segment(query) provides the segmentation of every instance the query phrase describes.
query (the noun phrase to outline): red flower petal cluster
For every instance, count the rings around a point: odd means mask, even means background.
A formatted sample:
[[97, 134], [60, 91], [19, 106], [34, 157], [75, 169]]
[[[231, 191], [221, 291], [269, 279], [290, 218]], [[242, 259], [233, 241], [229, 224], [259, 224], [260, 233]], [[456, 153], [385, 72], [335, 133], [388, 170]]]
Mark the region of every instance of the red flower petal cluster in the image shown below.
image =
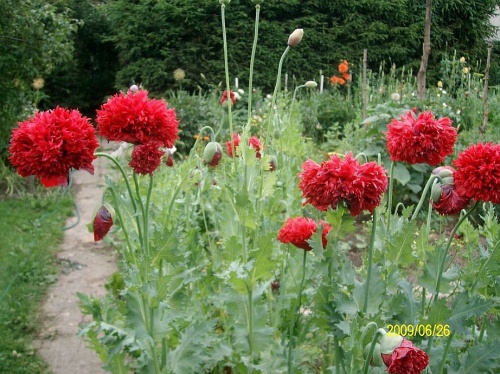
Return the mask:
[[[279, 241], [285, 244], [291, 243], [293, 245], [306, 251], [313, 250], [307, 241], [316, 231], [318, 226], [316, 222], [312, 219], [302, 217], [288, 218], [280, 230], [278, 236]], [[325, 248], [327, 244], [326, 236], [331, 229], [331, 226], [322, 220], [320, 223], [323, 227], [322, 238], [322, 244]]]
[[470, 198], [460, 195], [457, 191], [454, 182], [454, 177], [455, 169], [448, 166], [442, 166], [433, 170], [433, 173], [441, 177], [439, 181], [433, 185], [431, 195], [432, 206], [440, 215], [456, 215], [466, 208], [470, 201]]
[[305, 203], [310, 203], [318, 209], [325, 212], [330, 205], [334, 210], [341, 201], [345, 203], [353, 216], [358, 216], [364, 209], [372, 212], [380, 203], [388, 183], [385, 169], [373, 161], [361, 165], [349, 152], [342, 161], [337, 155], [330, 156], [331, 158], [320, 165], [311, 160], [306, 160], [302, 166], [302, 172], [298, 174], [300, 179], [299, 186], [303, 195], [306, 199]]
[[161, 163], [161, 159], [165, 152], [159, 149], [160, 145], [158, 142], [151, 142], [144, 144], [140, 144], [134, 147], [129, 165], [133, 169], [135, 173], [140, 174], [152, 174]]
[[88, 118], [82, 116], [78, 110], [70, 110], [57, 107], [52, 111], [37, 112], [34, 116], [19, 124], [19, 127], [13, 130], [9, 148], [10, 155], [9, 160], [21, 176], [36, 175], [45, 187], [51, 187], [60, 185], [67, 186], [70, 168], [85, 170], [92, 174], [94, 170], [92, 163], [95, 158], [94, 153], [99, 144], [96, 138], [94, 129]]
[[[263, 149], [262, 145], [260, 141], [257, 137], [253, 136], [251, 136], [248, 142], [249, 146], [250, 146], [256, 150], [256, 158], [260, 159], [261, 155], [260, 151]], [[240, 144], [240, 137], [238, 134], [234, 133], [233, 135], [233, 139], [232, 143], [231, 141], [226, 142], [226, 148], [228, 153], [230, 157], [233, 157], [232, 149], [232, 145], [230, 144], [234, 143], [234, 147], [235, 151], [236, 149]]]
[[500, 144], [493, 144], [489, 143], [479, 143], [471, 146], [459, 154], [457, 158], [453, 163], [456, 169], [454, 174], [454, 178], [456, 189], [459, 194], [471, 199], [500, 204]]
[[385, 364], [388, 368], [387, 370], [389, 374], [420, 374], [427, 366], [429, 361], [428, 356], [425, 352], [414, 346], [410, 340], [403, 339], [401, 344], [393, 350], [392, 354], [382, 354], [382, 358]]
[[112, 216], [108, 209], [104, 205], [101, 206], [96, 215], [93, 222], [94, 241], [100, 241], [106, 236], [113, 224]]
[[[224, 105], [224, 104], [228, 99], [228, 91], [226, 90], [225, 89], [220, 99], [220, 105]], [[232, 90], [230, 90], [229, 93], [229, 97], [231, 101], [231, 102], [233, 106], [236, 102], [236, 96]]]
[[140, 90], [135, 93], [129, 91], [126, 95], [122, 92], [111, 97], [97, 112], [96, 123], [97, 121], [99, 134], [111, 141], [123, 141], [135, 144], [144, 144], [152, 141], [159, 142], [161, 147], [172, 147], [178, 136], [178, 125], [179, 121], [177, 120], [175, 110], [167, 108], [167, 103], [163, 100], [149, 99], [147, 90]]
[[450, 155], [453, 151], [453, 147], [457, 138], [457, 131], [452, 125], [451, 121], [447, 116], [440, 119], [435, 119], [433, 113], [429, 111], [415, 115], [414, 111], [409, 111], [398, 119], [394, 119], [388, 126], [388, 130], [386, 135], [387, 143], [387, 147], [392, 161], [399, 161], [406, 162], [410, 164], [423, 163], [427, 163], [433, 166], [443, 162], [446, 156]]

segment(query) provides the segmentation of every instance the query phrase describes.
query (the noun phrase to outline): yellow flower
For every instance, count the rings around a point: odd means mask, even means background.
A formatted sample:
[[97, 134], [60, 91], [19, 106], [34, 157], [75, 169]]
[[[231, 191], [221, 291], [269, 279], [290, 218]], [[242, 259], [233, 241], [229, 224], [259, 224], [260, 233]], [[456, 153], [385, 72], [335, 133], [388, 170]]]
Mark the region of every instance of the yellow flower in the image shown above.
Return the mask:
[[465, 57], [462, 56], [459, 60], [460, 63], [463, 64], [467, 61], [466, 60]]
[[463, 74], [469, 74], [469, 68], [465, 67], [463, 69]]
[[443, 86], [443, 82], [442, 81], [438, 81], [437, 84], [438, 88], [442, 88]]

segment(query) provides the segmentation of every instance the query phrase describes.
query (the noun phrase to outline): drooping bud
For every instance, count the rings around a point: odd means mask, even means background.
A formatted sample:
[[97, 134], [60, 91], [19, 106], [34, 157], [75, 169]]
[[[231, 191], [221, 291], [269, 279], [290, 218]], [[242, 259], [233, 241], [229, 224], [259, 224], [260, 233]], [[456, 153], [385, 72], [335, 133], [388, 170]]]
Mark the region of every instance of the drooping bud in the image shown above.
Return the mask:
[[269, 170], [271, 171], [275, 171], [277, 167], [277, 160], [276, 156], [272, 155], [270, 156], [269, 165]]
[[290, 35], [288, 41], [288, 46], [292, 47], [296, 47], [301, 41], [304, 33], [303, 29], [295, 29]]
[[431, 198], [434, 203], [436, 203], [440, 200], [442, 193], [442, 187], [440, 182], [433, 184], [431, 191]]
[[209, 142], [206, 146], [203, 155], [203, 159], [205, 164], [212, 167], [216, 167], [219, 163], [222, 157], [222, 148], [220, 144], [216, 142]]
[[315, 88], [319, 85], [314, 81], [308, 81], [303, 85], [307, 88]]
[[455, 171], [455, 169], [449, 166], [439, 166], [432, 171], [432, 174], [439, 176], [440, 178], [444, 178], [452, 176]]
[[93, 222], [94, 241], [100, 241], [106, 236], [113, 224], [112, 214], [109, 209], [114, 210], [110, 206], [106, 204], [101, 206], [96, 215]]

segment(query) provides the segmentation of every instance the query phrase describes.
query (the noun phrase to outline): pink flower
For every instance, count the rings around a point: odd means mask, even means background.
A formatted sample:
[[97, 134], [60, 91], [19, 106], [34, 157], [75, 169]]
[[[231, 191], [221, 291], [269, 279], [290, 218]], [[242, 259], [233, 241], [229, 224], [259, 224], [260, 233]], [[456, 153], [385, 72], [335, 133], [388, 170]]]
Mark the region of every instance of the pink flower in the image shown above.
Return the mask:
[[133, 169], [135, 173], [144, 175], [147, 174], [153, 175], [152, 174], [161, 163], [161, 159], [164, 154], [164, 152], [159, 149], [161, 143], [157, 142], [151, 142], [144, 144], [140, 144], [134, 147], [129, 165]]
[[495, 144], [489, 143], [479, 143], [471, 146], [459, 154], [457, 158], [453, 163], [456, 168], [454, 175], [454, 180], [456, 188], [458, 194], [474, 200], [482, 200], [486, 202], [491, 202], [495, 204], [500, 204], [500, 144]]
[[168, 109], [167, 104], [164, 100], [148, 99], [148, 92], [144, 90], [140, 90], [135, 93], [129, 91], [126, 96], [123, 91], [111, 97], [97, 112], [97, 120], [99, 134], [111, 141], [123, 141], [135, 144], [147, 143], [152, 141], [159, 142], [161, 147], [172, 147], [178, 136], [178, 122], [174, 109]]
[[[301, 217], [297, 217], [295, 218], [289, 218], [280, 230], [278, 236], [279, 241], [285, 244], [291, 243], [293, 245], [306, 251], [313, 250], [307, 241], [317, 231], [317, 223], [312, 219]], [[325, 222], [321, 221], [323, 227], [322, 238], [322, 244], [325, 248], [327, 244], [326, 236], [332, 227]]]
[[78, 110], [68, 110], [57, 106], [54, 110], [39, 112], [25, 121], [19, 124], [19, 127], [13, 130], [9, 148], [10, 155], [9, 160], [21, 176], [36, 175], [45, 187], [67, 186], [70, 169], [84, 169], [93, 175], [94, 169], [92, 163], [95, 158], [94, 151], [99, 145], [95, 135], [95, 131], [88, 118], [82, 116]]
[[412, 111], [408, 111], [407, 113], [401, 116], [400, 120], [394, 119], [388, 126], [388, 130], [386, 135], [387, 141], [387, 147], [392, 161], [399, 161], [406, 162], [410, 164], [423, 163], [427, 163], [433, 166], [443, 162], [446, 156], [450, 155], [453, 151], [453, 147], [457, 138], [457, 132], [449, 118], [445, 117], [436, 120], [431, 112], [422, 112], [417, 115]]

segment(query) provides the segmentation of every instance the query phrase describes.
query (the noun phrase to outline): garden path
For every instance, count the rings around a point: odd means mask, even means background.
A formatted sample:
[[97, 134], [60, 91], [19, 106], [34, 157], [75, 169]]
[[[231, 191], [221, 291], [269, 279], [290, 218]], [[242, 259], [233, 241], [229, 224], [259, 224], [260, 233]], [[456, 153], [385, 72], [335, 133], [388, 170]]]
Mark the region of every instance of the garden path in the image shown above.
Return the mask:
[[[104, 286], [108, 278], [116, 269], [116, 258], [115, 251], [107, 245], [100, 242], [94, 242], [92, 233], [88, 231], [87, 224], [93, 221], [95, 211], [101, 201], [104, 185], [103, 181], [106, 170], [107, 159], [101, 157], [94, 161], [95, 173], [91, 175], [84, 171], [76, 171], [73, 175], [73, 188], [75, 195], [75, 202], [80, 212], [81, 217], [76, 226], [65, 231], [65, 236], [58, 255], [58, 261], [60, 265], [60, 272], [57, 282], [49, 288], [42, 308], [43, 322], [39, 339], [35, 343], [35, 347], [40, 355], [46, 360], [53, 374], [93, 374], [106, 373], [101, 367], [102, 363], [95, 352], [86, 347], [86, 343], [81, 337], [77, 336], [79, 325], [90, 321], [89, 317], [81, 314], [77, 292], [102, 297], [106, 291]], [[73, 217], [67, 221], [67, 226], [74, 224], [78, 218]]]

